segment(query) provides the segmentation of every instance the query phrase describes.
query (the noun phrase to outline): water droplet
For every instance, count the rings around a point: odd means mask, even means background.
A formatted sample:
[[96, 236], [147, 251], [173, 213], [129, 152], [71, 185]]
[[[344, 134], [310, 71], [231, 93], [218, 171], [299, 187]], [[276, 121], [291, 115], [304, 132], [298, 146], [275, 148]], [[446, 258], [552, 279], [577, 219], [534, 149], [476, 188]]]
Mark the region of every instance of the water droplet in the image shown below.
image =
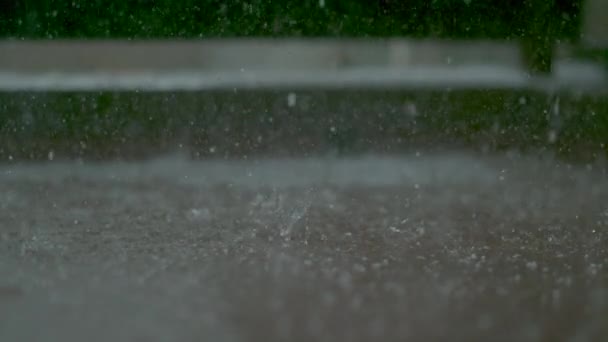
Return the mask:
[[522, 95], [519, 99], [519, 101], [518, 101], [520, 105], [525, 105], [527, 103], [527, 99], [523, 96]]
[[289, 107], [293, 107], [296, 105], [297, 97], [295, 93], [291, 92], [290, 92], [287, 97], [287, 103]]
[[557, 138], [557, 132], [555, 130], [551, 130], [548, 132], [548, 136], [547, 139], [550, 144], [552, 144], [556, 142]]
[[531, 271], [535, 271], [537, 269], [538, 265], [535, 261], [530, 261], [526, 263], [526, 267]]

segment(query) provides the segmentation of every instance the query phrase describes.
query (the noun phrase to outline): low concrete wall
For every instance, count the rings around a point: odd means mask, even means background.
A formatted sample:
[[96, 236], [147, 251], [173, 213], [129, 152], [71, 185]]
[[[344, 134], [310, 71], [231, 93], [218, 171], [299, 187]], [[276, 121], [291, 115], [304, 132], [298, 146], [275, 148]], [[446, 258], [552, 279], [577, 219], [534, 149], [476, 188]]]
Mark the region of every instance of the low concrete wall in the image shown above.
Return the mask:
[[0, 91], [98, 91], [102, 90], [151, 91], [169, 91], [192, 90], [321, 88], [330, 89], [354, 88], [447, 89], [530, 89], [548, 91], [565, 88], [576, 91], [588, 91], [606, 88], [606, 71], [599, 65], [571, 60], [563, 55], [568, 49], [562, 49], [562, 58], [556, 62], [552, 76], [533, 77], [521, 66], [518, 46], [514, 43], [486, 41], [421, 41], [397, 39], [375, 40], [358, 40], [238, 39], [233, 40], [167, 41], [0, 41]]
[[513, 66], [519, 66], [519, 53], [516, 45], [503, 42], [481, 41], [477, 42], [423, 41], [396, 39], [375, 40], [321, 39], [305, 40], [291, 39], [236, 39], [232, 40], [160, 41], [0, 41], [0, 70], [32, 72], [47, 71], [121, 71], [206, 70], [218, 71], [225, 70], [289, 70], [332, 69], [350, 67], [385, 67], [427, 65], [454, 65], [486, 63]]

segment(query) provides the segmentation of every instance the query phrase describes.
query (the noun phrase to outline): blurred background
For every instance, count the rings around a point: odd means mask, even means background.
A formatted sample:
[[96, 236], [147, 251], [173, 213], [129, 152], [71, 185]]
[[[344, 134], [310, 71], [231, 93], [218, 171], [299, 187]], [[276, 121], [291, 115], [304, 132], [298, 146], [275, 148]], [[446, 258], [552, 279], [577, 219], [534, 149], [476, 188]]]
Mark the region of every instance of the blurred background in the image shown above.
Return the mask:
[[194, 156], [206, 155], [211, 149], [220, 155], [317, 153], [394, 152], [422, 145], [432, 148], [457, 143], [478, 149], [523, 148], [582, 153], [586, 159], [605, 151], [605, 138], [608, 134], [605, 101], [607, 53], [606, 1], [553, 1], [523, 0], [511, 2], [470, 0], [422, 1], [179, 1], [122, 1], [3, 1], [0, 6], [0, 78], [2, 158], [43, 158], [52, 150], [56, 156], [101, 158], [110, 157], [138, 157], [181, 149]]

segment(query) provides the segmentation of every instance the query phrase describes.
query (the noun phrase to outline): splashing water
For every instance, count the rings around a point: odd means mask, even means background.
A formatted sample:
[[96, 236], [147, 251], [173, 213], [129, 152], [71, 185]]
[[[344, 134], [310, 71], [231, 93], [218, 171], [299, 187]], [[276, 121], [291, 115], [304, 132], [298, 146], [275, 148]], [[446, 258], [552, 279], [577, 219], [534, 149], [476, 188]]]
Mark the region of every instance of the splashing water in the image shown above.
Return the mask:
[[312, 203], [312, 189], [308, 189], [305, 193], [302, 199], [296, 201], [295, 203], [288, 207], [283, 209], [282, 217], [280, 221], [280, 236], [288, 239], [290, 235], [291, 235], [296, 224], [305, 217]]

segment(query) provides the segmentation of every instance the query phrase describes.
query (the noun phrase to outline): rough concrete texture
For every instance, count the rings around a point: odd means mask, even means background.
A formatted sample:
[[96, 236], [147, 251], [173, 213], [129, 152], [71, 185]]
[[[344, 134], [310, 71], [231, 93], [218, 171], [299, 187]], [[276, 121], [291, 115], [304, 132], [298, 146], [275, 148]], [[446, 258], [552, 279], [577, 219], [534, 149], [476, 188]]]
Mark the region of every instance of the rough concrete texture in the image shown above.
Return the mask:
[[438, 340], [597, 341], [608, 337], [608, 302], [608, 185], [605, 165], [573, 166], [547, 158], [517, 155], [485, 156], [461, 153], [428, 154], [422, 152], [397, 158], [374, 156], [345, 159], [275, 159], [190, 161], [176, 157], [140, 162], [80, 163], [64, 161], [0, 165], [0, 340], [5, 341], [312, 341], [415, 341]]

